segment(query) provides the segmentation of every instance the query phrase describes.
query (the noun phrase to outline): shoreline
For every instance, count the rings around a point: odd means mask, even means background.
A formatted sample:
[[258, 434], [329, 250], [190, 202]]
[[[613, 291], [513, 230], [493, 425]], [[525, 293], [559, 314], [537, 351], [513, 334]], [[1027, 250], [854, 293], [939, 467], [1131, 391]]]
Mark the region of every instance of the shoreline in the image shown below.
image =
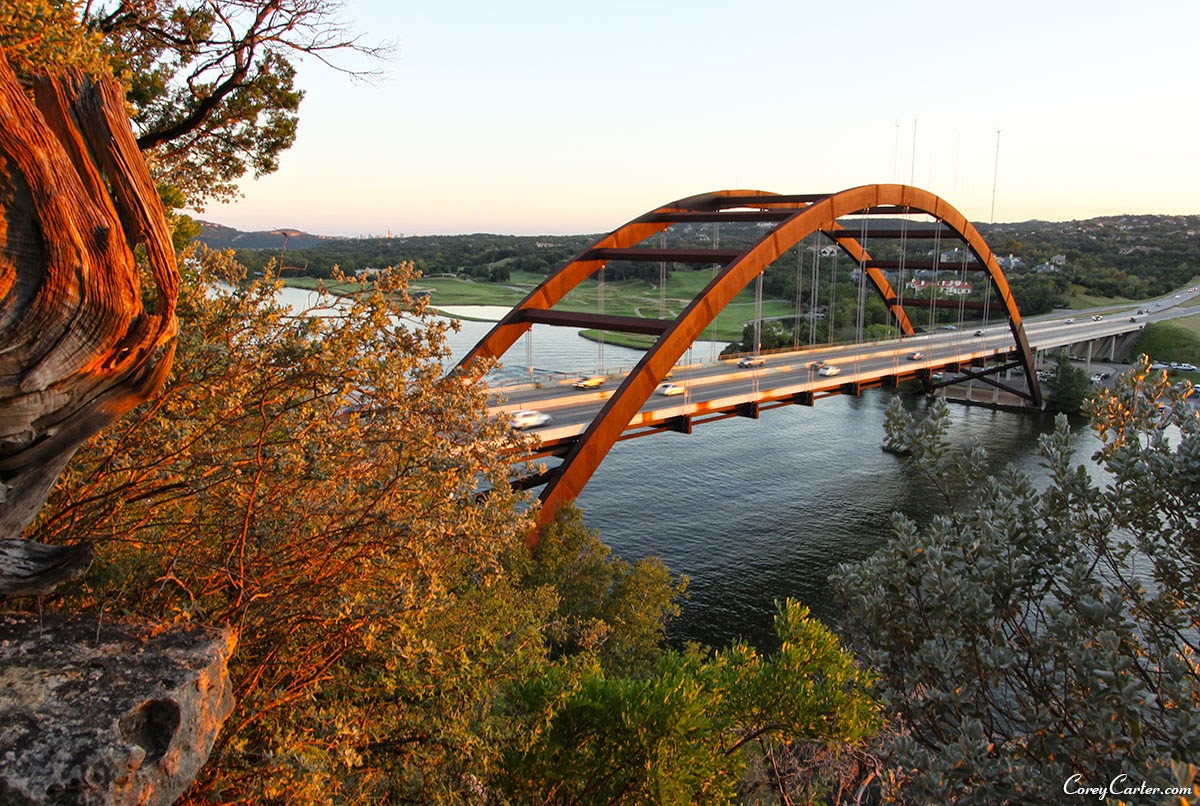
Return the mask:
[[602, 331], [595, 329], [582, 329], [577, 334], [583, 338], [598, 343], [602, 341], [607, 344], [645, 351], [652, 347], [655, 341], [652, 337], [638, 334], [631, 334], [608, 331]]
[[485, 322], [498, 322], [512, 309], [501, 306], [489, 305], [473, 305], [469, 304], [455, 305], [438, 305], [430, 303], [429, 310], [440, 316], [468, 321]]

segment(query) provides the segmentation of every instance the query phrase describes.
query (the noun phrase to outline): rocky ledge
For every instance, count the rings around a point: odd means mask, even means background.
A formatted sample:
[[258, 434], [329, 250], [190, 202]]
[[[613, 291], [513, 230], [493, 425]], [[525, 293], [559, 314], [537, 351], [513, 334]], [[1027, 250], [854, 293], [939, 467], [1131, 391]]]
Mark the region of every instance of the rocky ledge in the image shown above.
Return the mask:
[[46, 614], [40, 629], [37, 615], [0, 613], [0, 803], [23, 806], [27, 804], [167, 804], [173, 802], [188, 786], [207, 759], [220, 728], [234, 703], [226, 665], [237, 641], [232, 632], [186, 628], [158, 629], [149, 623]]

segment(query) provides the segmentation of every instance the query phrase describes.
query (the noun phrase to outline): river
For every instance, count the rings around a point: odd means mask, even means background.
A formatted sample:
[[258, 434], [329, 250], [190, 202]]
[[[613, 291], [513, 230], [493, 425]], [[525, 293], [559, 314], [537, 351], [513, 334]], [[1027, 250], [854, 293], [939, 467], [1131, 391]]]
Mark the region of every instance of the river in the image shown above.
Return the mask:
[[[577, 499], [588, 524], [599, 531], [616, 554], [628, 560], [654, 554], [689, 581], [689, 597], [669, 634], [673, 642], [692, 640], [718, 647], [740, 637], [759, 645], [771, 644], [774, 602], [790, 596], [806, 604], [823, 620], [836, 621], [837, 606], [831, 584], [840, 563], [864, 558], [887, 541], [893, 511], [923, 522], [940, 511], [927, 483], [913, 475], [902, 459], [882, 450], [884, 415], [893, 393], [872, 389], [858, 398], [842, 396], [821, 400], [814, 407], [789, 406], [765, 412], [759, 420], [735, 418], [697, 427], [692, 435], [669, 433], [617, 443]], [[1041, 480], [1046, 476], [1035, 453], [1037, 438], [1053, 429], [1052, 417], [954, 405], [951, 409], [954, 440], [979, 439], [998, 467], [1009, 462]], [[536, 367], [583, 373], [597, 361], [598, 346], [567, 329], [537, 326], [532, 340]], [[461, 355], [491, 328], [490, 322], [465, 322], [452, 340], [455, 355]], [[606, 366], [633, 365], [642, 355], [637, 351], [605, 346]], [[1076, 461], [1085, 461], [1096, 446], [1086, 428], [1077, 427]], [[528, 353], [520, 341], [505, 359], [509, 366], [524, 366]], [[924, 407], [923, 396], [905, 398], [908, 408]], [[700, 344], [693, 352], [706, 359], [710, 348]]]
[[[839, 564], [864, 558], [888, 540], [892, 512], [901, 512], [921, 523], [940, 511], [929, 487], [899, 458], [882, 450], [884, 413], [893, 393], [874, 389], [857, 398], [842, 396], [820, 400], [814, 407], [790, 406], [765, 412], [759, 420], [736, 418], [698, 427], [692, 435], [669, 433], [617, 443], [577, 500], [588, 522], [623, 559], [658, 555], [674, 573], [689, 577], [689, 597], [669, 632], [672, 642], [693, 641], [720, 647], [739, 637], [761, 645], [771, 645], [774, 602], [789, 597], [800, 600], [826, 621], [836, 622], [837, 608], [832, 585]], [[1054, 427], [1050, 417], [954, 405], [952, 409], [952, 439], [979, 439], [998, 467], [1009, 462], [1039, 480], [1046, 478], [1035, 452], [1037, 438]], [[533, 365], [539, 369], [586, 373], [601, 361], [599, 347], [573, 330], [539, 325], [533, 329]], [[492, 327], [490, 322], [464, 321], [449, 343], [457, 359]], [[638, 351], [605, 345], [602, 362], [608, 367], [631, 366], [641, 357]], [[530, 351], [519, 341], [504, 359], [509, 373], [526, 373]], [[1077, 425], [1076, 460], [1084, 463], [1096, 445], [1086, 428]], [[697, 359], [707, 358], [712, 348], [702, 344], [693, 349]], [[924, 407], [923, 396], [905, 398], [909, 408]]]

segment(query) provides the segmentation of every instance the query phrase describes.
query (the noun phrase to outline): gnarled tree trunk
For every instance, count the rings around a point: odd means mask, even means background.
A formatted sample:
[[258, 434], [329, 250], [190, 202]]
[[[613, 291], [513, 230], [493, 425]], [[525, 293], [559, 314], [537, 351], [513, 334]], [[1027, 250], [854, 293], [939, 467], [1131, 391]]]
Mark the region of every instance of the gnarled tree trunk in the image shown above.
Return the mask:
[[[153, 394], [165, 379], [172, 360], [177, 323], [174, 310], [178, 280], [172, 244], [157, 192], [135, 143], [119, 88], [112, 81], [96, 81], [77, 73], [32, 80], [32, 104], [0, 52], [0, 540], [16, 538], [37, 513], [65, 464], [84, 440]], [[135, 248], [142, 245], [154, 287], [149, 311], [144, 303]]]

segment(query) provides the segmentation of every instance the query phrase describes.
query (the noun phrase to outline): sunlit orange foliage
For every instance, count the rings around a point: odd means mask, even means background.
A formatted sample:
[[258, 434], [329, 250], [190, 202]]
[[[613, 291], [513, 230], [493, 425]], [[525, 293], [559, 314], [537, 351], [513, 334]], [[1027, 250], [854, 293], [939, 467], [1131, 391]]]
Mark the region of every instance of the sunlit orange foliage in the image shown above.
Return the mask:
[[[405, 291], [407, 270], [380, 277], [371, 289], [352, 299], [323, 298], [301, 316], [276, 304], [277, 285], [266, 282], [230, 287], [195, 277], [180, 298], [181, 333], [174, 373], [161, 395], [89, 443], [73, 462], [30, 536], [52, 543], [96, 540], [98, 559], [88, 579], [92, 607], [161, 619], [234, 626], [241, 634], [232, 670], [238, 703], [198, 789], [233, 797], [296, 796], [360, 774], [369, 790], [374, 772], [361, 760], [370, 747], [425, 748], [440, 758], [469, 732], [455, 729], [488, 689], [472, 676], [518, 674], [521, 652], [542, 653], [541, 641], [524, 637], [532, 596], [515, 597], [500, 571], [504, 554], [519, 549], [525, 526], [505, 482], [508, 470], [498, 448], [511, 438], [506, 425], [487, 418], [482, 387], [444, 377], [446, 324], [430, 317]], [[228, 256], [209, 254], [203, 272], [228, 266]], [[493, 484], [497, 492], [482, 503], [472, 494]], [[409, 775], [422, 775], [422, 760], [408, 758]]]

